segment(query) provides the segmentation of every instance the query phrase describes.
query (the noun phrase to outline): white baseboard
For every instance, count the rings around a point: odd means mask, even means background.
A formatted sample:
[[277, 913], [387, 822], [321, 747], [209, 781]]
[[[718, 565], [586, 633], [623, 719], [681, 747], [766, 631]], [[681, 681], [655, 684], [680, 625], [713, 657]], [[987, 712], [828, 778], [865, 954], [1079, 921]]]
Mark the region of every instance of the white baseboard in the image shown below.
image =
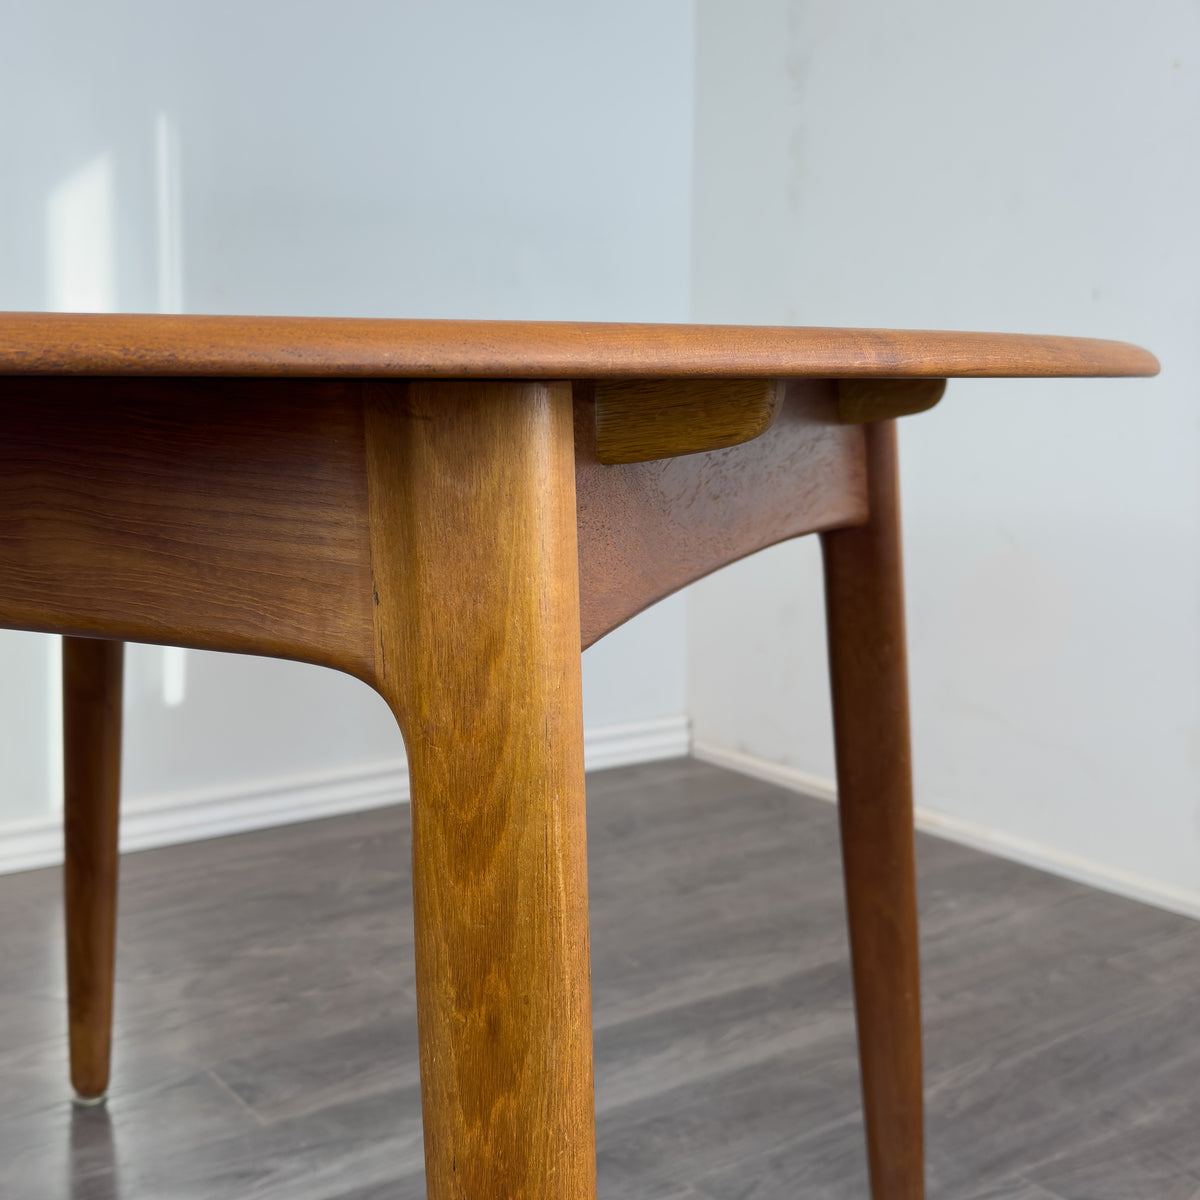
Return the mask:
[[[120, 847], [125, 852], [205, 839], [407, 802], [410, 793], [407, 766], [402, 758], [358, 768], [256, 782], [250, 786], [202, 789], [167, 794], [130, 803], [123, 808], [120, 825]], [[687, 755], [690, 737], [687, 716], [680, 715], [585, 730], [585, 766], [594, 770]], [[0, 824], [0, 875], [60, 864], [62, 860], [61, 813]]]
[[[924, 832], [1109, 892], [1192, 918], [1200, 918], [1200, 890], [1176, 887], [1104, 864], [918, 805], [915, 810], [915, 824]], [[829, 802], [836, 802], [836, 784], [833, 779], [792, 768], [705, 741], [695, 741], [692, 752], [696, 758]]]
[[585, 768], [590, 771], [685, 756], [689, 754], [691, 747], [690, 720], [682, 713], [669, 716], [616, 725], [604, 726], [591, 730], [585, 728], [584, 741]]
[[701, 740], [695, 740], [691, 751], [695, 758], [831, 803], [836, 801], [836, 784], [834, 780]]
[[[403, 759], [374, 764], [371, 768], [254, 782], [250, 787], [200, 789], [138, 799], [123, 806], [120, 822], [120, 849], [126, 852], [210, 838], [373, 808], [404, 801], [408, 798], [408, 772]], [[0, 825], [0, 875], [60, 864], [62, 860], [62, 814], [58, 811], [41, 817]]]

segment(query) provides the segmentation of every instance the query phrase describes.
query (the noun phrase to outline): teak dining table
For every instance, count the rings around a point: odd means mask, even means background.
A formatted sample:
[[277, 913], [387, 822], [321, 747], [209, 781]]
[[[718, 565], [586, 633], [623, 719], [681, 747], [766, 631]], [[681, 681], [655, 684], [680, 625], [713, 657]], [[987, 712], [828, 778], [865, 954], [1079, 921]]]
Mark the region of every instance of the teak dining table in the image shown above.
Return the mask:
[[122, 642], [129, 640], [298, 659], [350, 672], [382, 693], [402, 729], [410, 763], [420, 1063], [428, 1193], [433, 1200], [585, 1200], [595, 1195], [594, 1138], [580, 651], [655, 601], [725, 564], [785, 538], [822, 534], [842, 844], [871, 1186], [874, 1200], [911, 1200], [923, 1194], [922, 1082], [911, 780], [895, 419], [933, 406], [951, 376], [1151, 376], [1157, 361], [1134, 345], [1090, 339], [952, 332], [616, 324], [36, 314], [0, 314], [0, 626], [64, 634], [65, 866], [72, 1080], [81, 1098], [103, 1097], [108, 1082], [115, 916]]

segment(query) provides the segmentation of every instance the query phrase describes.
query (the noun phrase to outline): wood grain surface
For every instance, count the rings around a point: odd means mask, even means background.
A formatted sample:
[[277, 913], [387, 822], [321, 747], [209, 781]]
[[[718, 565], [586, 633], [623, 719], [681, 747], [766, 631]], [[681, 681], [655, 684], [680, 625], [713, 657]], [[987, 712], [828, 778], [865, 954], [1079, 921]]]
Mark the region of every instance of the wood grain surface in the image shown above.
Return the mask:
[[379, 383], [368, 387], [366, 420], [372, 563], [375, 598], [375, 685], [393, 708], [405, 737], [411, 778], [418, 1021], [428, 1194], [432, 1200], [584, 1200], [595, 1195], [594, 1132], [578, 591], [571, 388], [565, 384]]
[[361, 385], [303, 381], [9, 380], [0, 383], [0, 626], [297, 658], [370, 677], [374, 665]]
[[109, 1082], [113, 999], [118, 867], [118, 827], [120, 788], [124, 643], [120, 642], [66, 637], [62, 652], [64, 791], [64, 845], [63, 888], [67, 962], [70, 1074], [76, 1096], [87, 1102], [104, 1096]]
[[780, 412], [785, 384], [775, 380], [639, 380], [631, 381], [601, 381], [594, 385], [596, 458], [603, 464], [637, 463], [725, 448], [752, 440], [768, 430]]
[[942, 398], [946, 389], [946, 379], [841, 379], [838, 384], [838, 398], [839, 418], [845, 424], [859, 424], [917, 414], [933, 408]]
[[894, 420], [865, 426], [870, 517], [867, 524], [823, 534], [827, 622], [841, 835], [872, 1200], [920, 1200], [924, 1195], [922, 1057], [911, 754], [896, 435]]
[[[372, 681], [375, 661], [361, 383], [255, 380], [21, 379], [0, 380], [0, 417], [7, 433], [0, 446], [0, 626], [290, 657], [335, 667]], [[648, 605], [724, 564], [782, 539], [865, 519], [861, 431], [838, 425], [834, 386], [827, 381], [797, 381], [770, 435], [729, 449], [656, 462], [602, 467], [596, 460], [594, 414], [585, 384], [577, 391], [586, 406], [577, 419], [578, 535], [583, 645], [589, 644]]]
[[1154, 375], [1159, 365], [1149, 352], [1125, 343], [1084, 338], [992, 333], [732, 326], [143, 315], [0, 313], [0, 374], [187, 375], [329, 377], [586, 379], [687, 377], [778, 378]]
[[587, 646], [652, 603], [724, 565], [764, 547], [797, 535], [864, 521], [867, 515], [863, 431], [839, 423], [835, 386], [827, 381], [797, 381], [789, 385], [779, 418], [767, 434], [751, 442], [718, 451], [640, 464], [606, 465], [597, 462], [591, 395], [587, 385], [576, 387], [576, 442], [582, 645]]

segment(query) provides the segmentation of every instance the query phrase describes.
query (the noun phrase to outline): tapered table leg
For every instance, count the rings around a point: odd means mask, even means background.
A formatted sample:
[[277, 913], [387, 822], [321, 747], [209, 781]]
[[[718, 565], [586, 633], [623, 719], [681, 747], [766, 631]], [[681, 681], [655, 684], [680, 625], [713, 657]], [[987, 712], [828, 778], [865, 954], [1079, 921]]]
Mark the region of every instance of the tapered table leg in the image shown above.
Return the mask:
[[418, 1016], [428, 1195], [434, 1200], [587, 1200], [595, 1195], [594, 1141], [573, 432], [570, 385], [530, 383], [367, 385], [367, 457], [376, 630], [376, 686], [389, 701], [405, 735], [411, 773]]
[[841, 831], [872, 1195], [875, 1200], [917, 1200], [924, 1195], [921, 1038], [911, 765], [895, 421], [881, 421], [865, 426], [870, 513], [868, 524], [823, 534], [827, 615]]
[[63, 637], [64, 814], [64, 902], [66, 925], [69, 1029], [71, 1078], [78, 1101], [88, 1103], [101, 1101], [109, 1087], [118, 866], [118, 826], [122, 720], [123, 642]]

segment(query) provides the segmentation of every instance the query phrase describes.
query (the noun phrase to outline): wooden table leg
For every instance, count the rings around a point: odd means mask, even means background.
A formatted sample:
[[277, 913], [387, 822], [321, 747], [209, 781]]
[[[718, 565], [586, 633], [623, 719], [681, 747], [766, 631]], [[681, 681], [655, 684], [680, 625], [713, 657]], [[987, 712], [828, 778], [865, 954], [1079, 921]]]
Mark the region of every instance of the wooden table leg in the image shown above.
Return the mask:
[[123, 642], [63, 637], [64, 806], [64, 902], [66, 926], [69, 1029], [71, 1078], [78, 1102], [93, 1103], [103, 1100], [108, 1086], [110, 1065], [118, 864], [118, 827], [122, 718]]
[[433, 1200], [587, 1200], [595, 1195], [594, 1134], [573, 433], [570, 385], [531, 383], [414, 383], [368, 385], [366, 426], [372, 563], [376, 610], [376, 686], [389, 701], [405, 735], [411, 772], [418, 1013], [428, 1195]]
[[872, 1195], [875, 1200], [917, 1200], [924, 1195], [921, 1035], [910, 742], [895, 421], [866, 425], [870, 517], [867, 524], [823, 534], [827, 615], [842, 843]]

